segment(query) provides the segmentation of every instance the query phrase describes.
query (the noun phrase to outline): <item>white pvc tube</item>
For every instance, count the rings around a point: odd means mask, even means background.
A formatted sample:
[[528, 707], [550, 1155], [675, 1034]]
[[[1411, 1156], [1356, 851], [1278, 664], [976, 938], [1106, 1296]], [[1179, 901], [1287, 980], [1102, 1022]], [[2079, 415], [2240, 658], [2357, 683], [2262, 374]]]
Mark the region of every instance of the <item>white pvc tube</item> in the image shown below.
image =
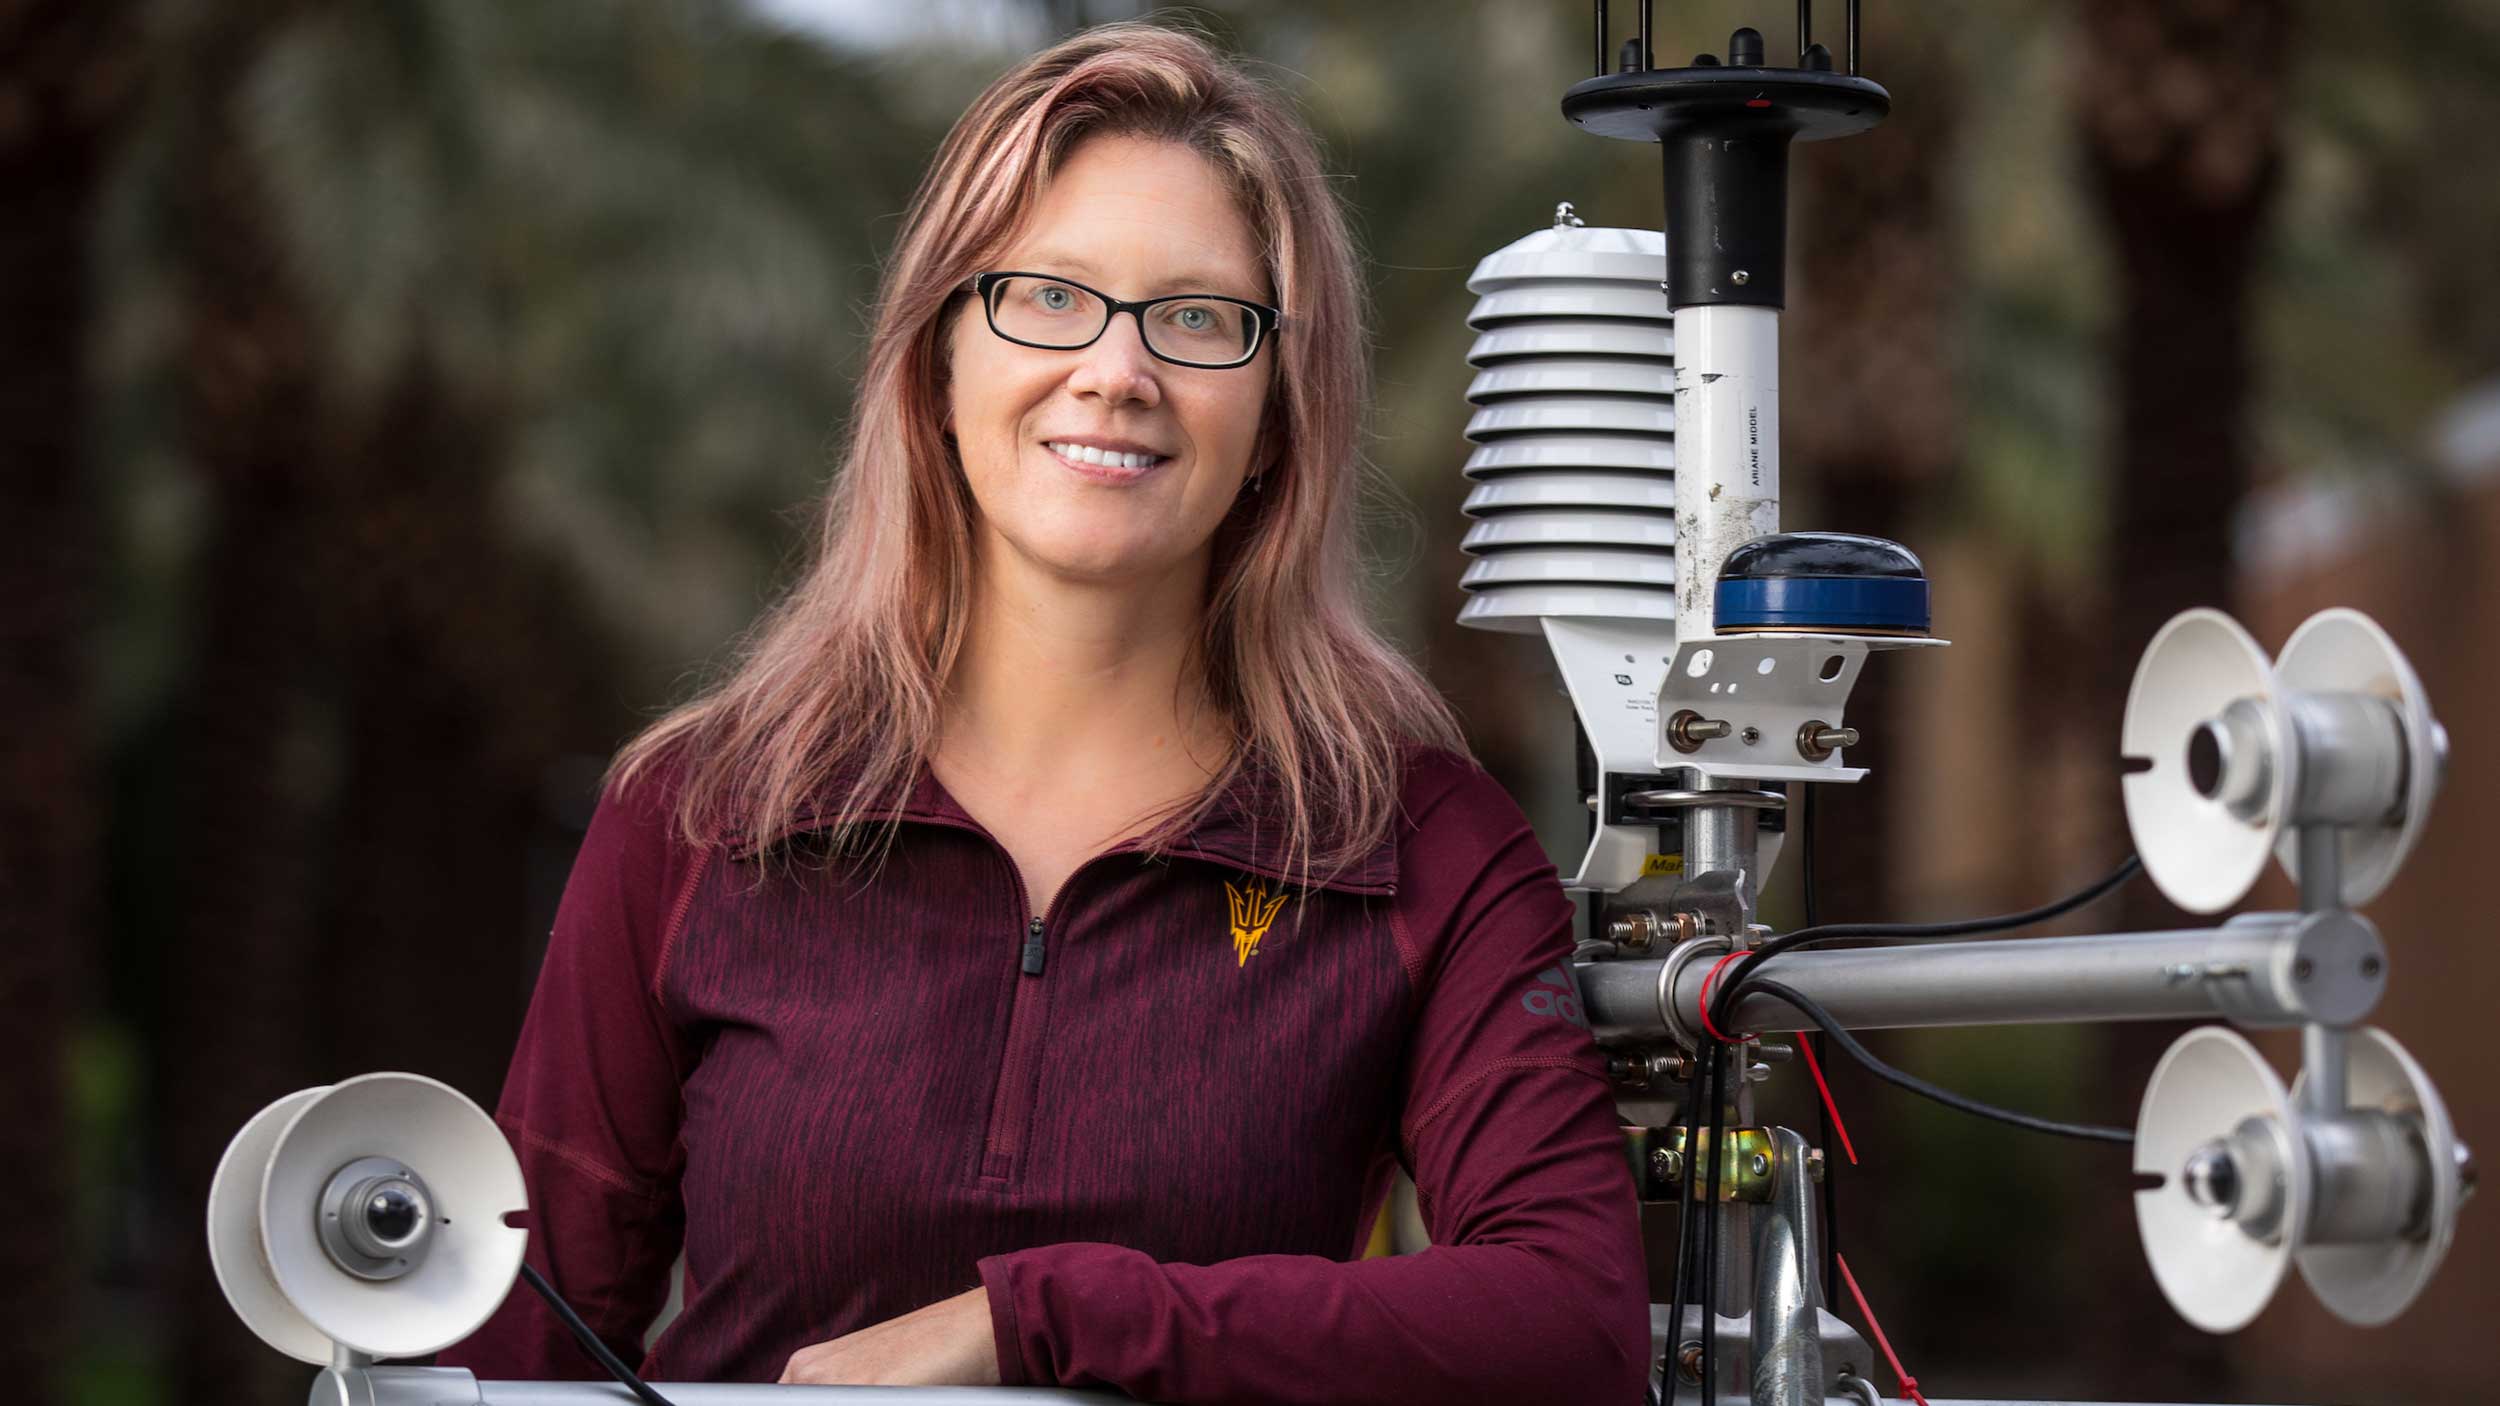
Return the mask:
[[1751, 306], [1695, 305], [1675, 310], [1675, 395], [1677, 432], [1676, 631], [1680, 641], [1714, 634], [1714, 595], [1718, 574], [1727, 555], [1743, 542], [1779, 531], [1779, 410], [1778, 309]]

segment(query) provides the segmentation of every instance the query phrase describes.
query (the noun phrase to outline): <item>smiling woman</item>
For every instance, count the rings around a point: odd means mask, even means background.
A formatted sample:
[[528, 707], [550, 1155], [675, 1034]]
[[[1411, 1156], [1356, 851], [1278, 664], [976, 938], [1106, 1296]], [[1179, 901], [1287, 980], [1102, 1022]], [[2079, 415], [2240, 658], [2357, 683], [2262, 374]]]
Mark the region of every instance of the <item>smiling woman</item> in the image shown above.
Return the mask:
[[[1218, 169], [1184, 144], [1151, 137], [1101, 134], [1075, 147], [1039, 195], [1018, 238], [997, 257], [1003, 267], [1069, 276], [984, 276], [949, 328], [949, 428], [976, 508], [976, 549], [986, 586], [1023, 572], [1109, 582], [1173, 603], [1175, 627], [1195, 626], [1217, 531], [1251, 474], [1251, 455], [1270, 402], [1274, 362], [1241, 327], [1260, 325], [1245, 306], [1222, 301], [1210, 285], [1257, 289], [1266, 283], [1258, 241]], [[1071, 281], [1076, 265], [1120, 271], [1133, 288], [1184, 288], [1179, 300], [1124, 303]], [[1182, 366], [1172, 360], [1176, 349], [1238, 364]], [[1238, 309], [1229, 337], [1215, 308]]]
[[[854, 422], [810, 573], [762, 623], [732, 672], [623, 750], [570, 881], [497, 1116], [523, 1157], [541, 1269], [630, 1360], [683, 1248], [686, 1298], [642, 1370], [700, 1380], [1101, 1385], [1165, 1401], [1631, 1401], [1650, 1348], [1636, 1209], [1602, 1061], [1573, 1007], [1534, 997], [1569, 979], [1571, 907], [1518, 808], [1468, 757], [1447, 707], [1361, 617], [1352, 528], [1365, 347], [1356, 260], [1313, 142], [1284, 101], [1196, 36], [1139, 24], [1089, 30], [1000, 77], [955, 127], [916, 198], [887, 273]], [[443, 1359], [486, 1376], [588, 1375], [544, 1310], [524, 1296]], [[1398, 1168], [1413, 1175], [1433, 1247], [1405, 1258], [1359, 1259]]]

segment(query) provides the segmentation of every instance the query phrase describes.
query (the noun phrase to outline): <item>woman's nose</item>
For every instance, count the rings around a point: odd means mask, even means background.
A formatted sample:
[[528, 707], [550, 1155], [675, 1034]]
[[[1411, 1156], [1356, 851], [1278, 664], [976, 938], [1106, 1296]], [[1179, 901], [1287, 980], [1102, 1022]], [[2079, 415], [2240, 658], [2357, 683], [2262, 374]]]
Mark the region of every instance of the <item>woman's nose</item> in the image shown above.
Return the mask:
[[1067, 383], [1073, 393], [1098, 395], [1112, 403], [1134, 403], [1151, 408], [1160, 402], [1158, 362], [1146, 348], [1134, 314], [1115, 315], [1096, 342], [1075, 352], [1079, 360]]

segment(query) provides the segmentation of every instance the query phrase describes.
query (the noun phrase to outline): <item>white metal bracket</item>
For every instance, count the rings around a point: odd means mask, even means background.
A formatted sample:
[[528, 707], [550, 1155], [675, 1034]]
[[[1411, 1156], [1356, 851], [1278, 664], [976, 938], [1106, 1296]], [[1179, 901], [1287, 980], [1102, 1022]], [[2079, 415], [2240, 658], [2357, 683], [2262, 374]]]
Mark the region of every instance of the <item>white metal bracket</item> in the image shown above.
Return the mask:
[[[1711, 780], [1854, 782], [1867, 770], [1846, 766], [1838, 747], [1815, 759], [1800, 742], [1808, 723], [1837, 728], [1843, 724], [1846, 702], [1868, 653], [1880, 650], [1945, 646], [1946, 640], [1924, 637], [1883, 637], [1782, 631], [1723, 635], [1680, 642], [1669, 662], [1657, 696], [1651, 760], [1658, 769], [1685, 767]], [[1729, 724], [1725, 734], [1698, 741], [1688, 752], [1669, 737], [1669, 725], [1680, 713]]]

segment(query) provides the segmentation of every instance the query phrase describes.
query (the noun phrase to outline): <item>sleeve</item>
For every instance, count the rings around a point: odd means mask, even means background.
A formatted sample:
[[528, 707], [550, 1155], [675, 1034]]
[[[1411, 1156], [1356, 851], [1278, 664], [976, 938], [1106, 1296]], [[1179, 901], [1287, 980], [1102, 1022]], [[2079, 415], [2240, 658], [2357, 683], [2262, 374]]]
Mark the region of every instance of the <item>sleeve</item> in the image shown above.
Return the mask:
[[1424, 993], [1409, 1046], [1399, 1144], [1434, 1243], [1415, 1255], [1348, 1262], [1298, 1255], [1253, 1256], [1210, 1265], [1165, 1264], [1107, 1244], [1057, 1244], [981, 1260], [1002, 1376], [1007, 1383], [1110, 1387], [1177, 1406], [1230, 1402], [1443, 1406], [1454, 1400], [1630, 1406], [1645, 1397], [1649, 1340], [1648, 1290], [1637, 1207], [1612, 1097], [1570, 975], [1570, 904], [1516, 804], [1474, 765], [1420, 814], [1400, 860], [1399, 920]]
[[[674, 838], [674, 818], [654, 799], [667, 789], [656, 777], [602, 796], [566, 884], [545, 957], [495, 1113], [522, 1167], [529, 1209], [527, 1258], [624, 1361], [640, 1363], [642, 1336], [667, 1297], [669, 1273], [682, 1239], [682, 1082], [689, 1062], [657, 993], [666, 954], [703, 861]], [[482, 1380], [605, 1379], [605, 1375], [530, 1287], [519, 1282], [480, 1330], [438, 1356], [439, 1365], [465, 1367]]]

